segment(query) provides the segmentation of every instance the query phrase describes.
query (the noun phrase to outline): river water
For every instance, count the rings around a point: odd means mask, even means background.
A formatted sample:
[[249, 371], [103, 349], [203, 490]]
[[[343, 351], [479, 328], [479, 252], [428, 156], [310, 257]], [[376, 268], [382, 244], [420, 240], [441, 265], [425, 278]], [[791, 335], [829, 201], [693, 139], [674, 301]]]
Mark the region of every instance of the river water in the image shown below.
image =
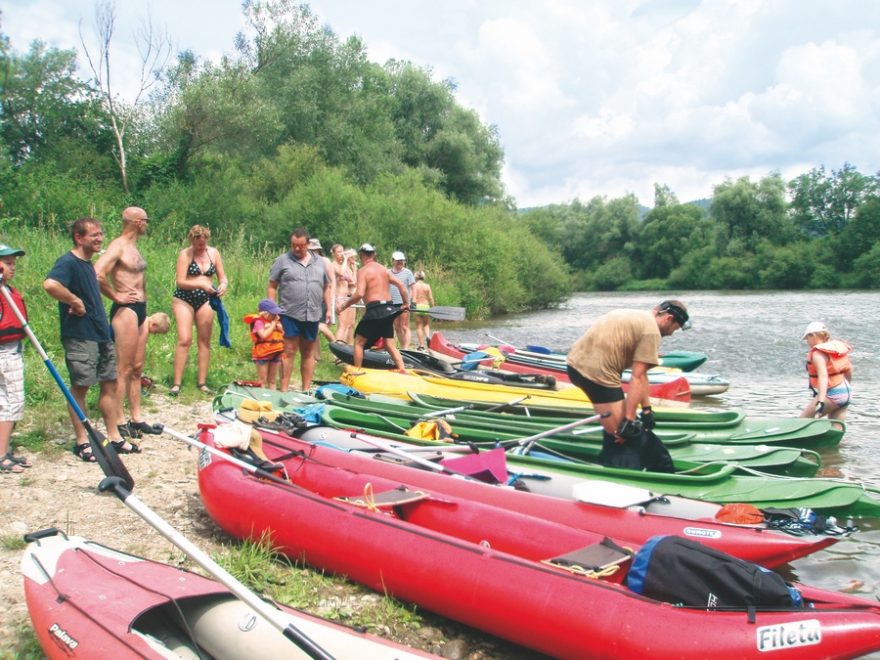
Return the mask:
[[[807, 324], [815, 320], [825, 321], [833, 336], [852, 343], [854, 399], [846, 420], [847, 431], [839, 447], [822, 451], [823, 467], [860, 481], [880, 486], [880, 335], [877, 325], [880, 314], [880, 292], [846, 291], [823, 292], [731, 292], [697, 291], [678, 296], [688, 307], [694, 328], [663, 339], [662, 350], [704, 351], [710, 357], [698, 372], [719, 375], [730, 382], [730, 389], [721, 396], [693, 400], [693, 408], [742, 409], [751, 416], [797, 417], [809, 398], [805, 368], [806, 344], [800, 339]], [[559, 308], [452, 325], [436, 324], [434, 328], [455, 342], [493, 343], [488, 334], [514, 345], [538, 344], [564, 352], [600, 315], [618, 308], [650, 309], [669, 294], [639, 292], [635, 293], [577, 293]], [[786, 571], [790, 578], [834, 590], [853, 588], [863, 597], [880, 599], [880, 519], [858, 519], [859, 532], [828, 549], [794, 562]]]

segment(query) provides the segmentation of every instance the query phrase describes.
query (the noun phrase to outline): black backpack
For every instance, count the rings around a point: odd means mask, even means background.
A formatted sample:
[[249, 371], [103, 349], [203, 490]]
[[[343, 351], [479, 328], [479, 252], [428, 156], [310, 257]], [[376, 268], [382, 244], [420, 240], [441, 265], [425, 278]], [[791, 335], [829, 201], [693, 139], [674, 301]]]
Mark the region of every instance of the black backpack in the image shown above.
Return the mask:
[[675, 536], [654, 536], [635, 555], [627, 579], [627, 585], [632, 591], [651, 598], [680, 605], [710, 609], [724, 608], [747, 609], [788, 609], [804, 607], [800, 592], [790, 586], [777, 574], [756, 564], [748, 562], [690, 540]]

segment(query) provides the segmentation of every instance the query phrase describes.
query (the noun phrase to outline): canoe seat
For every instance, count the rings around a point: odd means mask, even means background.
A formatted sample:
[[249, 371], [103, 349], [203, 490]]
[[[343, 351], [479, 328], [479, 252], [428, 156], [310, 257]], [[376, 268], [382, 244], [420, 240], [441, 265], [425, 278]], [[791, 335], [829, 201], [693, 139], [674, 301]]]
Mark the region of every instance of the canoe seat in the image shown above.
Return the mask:
[[618, 545], [606, 537], [602, 541], [568, 553], [542, 561], [542, 563], [566, 570], [572, 573], [589, 577], [603, 577], [614, 574], [624, 562], [631, 558], [633, 551]]
[[400, 505], [421, 501], [429, 498], [429, 495], [421, 491], [411, 490], [404, 486], [379, 493], [373, 493], [372, 484], [366, 483], [363, 495], [350, 497], [342, 496], [334, 499], [377, 511], [388, 510]]

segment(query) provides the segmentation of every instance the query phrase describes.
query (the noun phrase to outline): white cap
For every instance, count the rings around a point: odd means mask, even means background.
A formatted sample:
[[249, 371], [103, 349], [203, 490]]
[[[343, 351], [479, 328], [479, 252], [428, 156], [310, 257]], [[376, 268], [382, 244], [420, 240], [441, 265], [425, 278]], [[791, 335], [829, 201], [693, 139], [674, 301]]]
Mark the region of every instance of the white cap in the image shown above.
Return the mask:
[[406, 259], [404, 253], [400, 251], [394, 251], [391, 256], [392, 260], [398, 260], [403, 261]]
[[375, 253], [376, 251], [375, 247], [369, 243], [364, 243], [359, 247], [358, 252], [367, 253]]
[[827, 326], [821, 322], [816, 321], [808, 324], [801, 339], [806, 339], [808, 335], [818, 333], [829, 333]]

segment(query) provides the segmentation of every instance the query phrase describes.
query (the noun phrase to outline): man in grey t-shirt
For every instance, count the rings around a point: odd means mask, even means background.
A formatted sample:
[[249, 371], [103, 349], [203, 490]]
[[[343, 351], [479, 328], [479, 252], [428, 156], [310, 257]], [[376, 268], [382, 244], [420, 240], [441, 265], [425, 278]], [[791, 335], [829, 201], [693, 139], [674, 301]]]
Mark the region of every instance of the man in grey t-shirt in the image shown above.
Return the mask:
[[[404, 285], [411, 300], [412, 288], [416, 281], [413, 272], [405, 266], [406, 260], [404, 253], [396, 250], [392, 255], [392, 267], [388, 269], [389, 274], [399, 280]], [[400, 349], [410, 349], [411, 332], [409, 324], [409, 309], [405, 308], [403, 312], [394, 320], [395, 331]], [[402, 297], [397, 287], [389, 286], [389, 293], [393, 304], [402, 304]]]
[[330, 323], [329, 312], [331, 301], [331, 276], [323, 259], [310, 253], [308, 249], [310, 237], [307, 229], [297, 228], [290, 235], [290, 251], [277, 257], [270, 268], [266, 297], [277, 302], [282, 310], [281, 320], [284, 331], [284, 350], [285, 356], [282, 367], [281, 391], [287, 391], [296, 353], [300, 352], [300, 368], [303, 392], [310, 389], [315, 365], [315, 354], [319, 322]]

